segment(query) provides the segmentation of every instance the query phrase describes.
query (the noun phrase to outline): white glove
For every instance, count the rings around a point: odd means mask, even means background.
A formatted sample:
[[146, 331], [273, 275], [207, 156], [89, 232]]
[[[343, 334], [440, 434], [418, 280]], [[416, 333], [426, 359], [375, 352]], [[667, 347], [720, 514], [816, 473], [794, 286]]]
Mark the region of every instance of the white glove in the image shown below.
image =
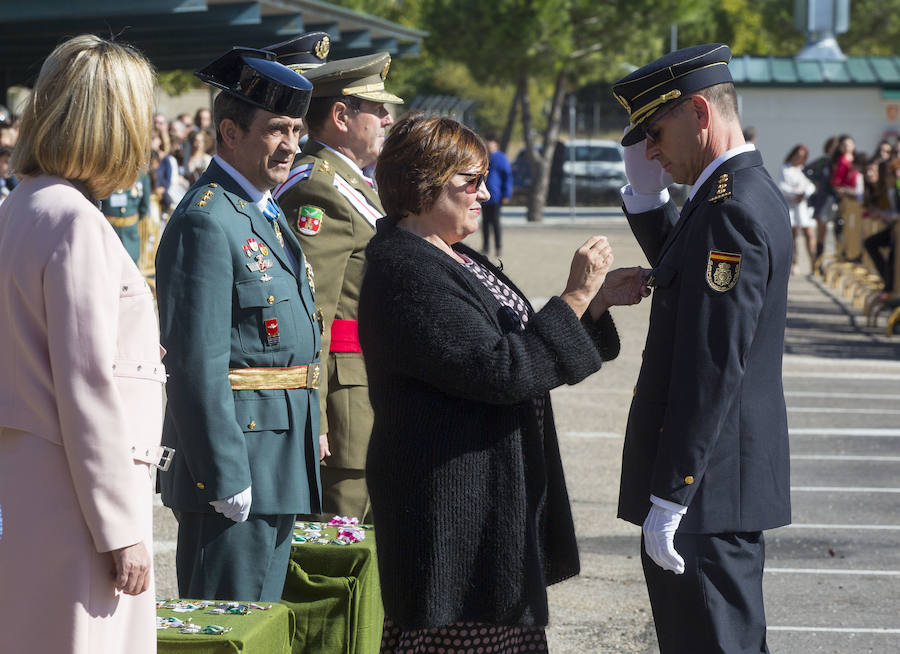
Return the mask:
[[[625, 147], [623, 153], [626, 175], [634, 192], [640, 194], [658, 194], [674, 182], [671, 175], [665, 171], [656, 159], [648, 160], [646, 156], [646, 138], [632, 145]], [[626, 135], [633, 126], [629, 125], [625, 131]]]
[[[674, 548], [674, 536], [687, 507], [682, 507], [680, 511], [674, 511], [654, 502], [647, 517], [642, 526], [645, 550], [648, 556], [658, 565], [665, 570], [669, 570], [681, 575], [685, 569], [684, 560]], [[666, 504], [677, 506], [670, 502], [666, 502]]]
[[236, 522], [245, 522], [249, 516], [252, 499], [251, 487], [247, 487], [246, 489], [230, 497], [224, 499], [211, 501], [209, 503], [214, 509], [225, 517]]

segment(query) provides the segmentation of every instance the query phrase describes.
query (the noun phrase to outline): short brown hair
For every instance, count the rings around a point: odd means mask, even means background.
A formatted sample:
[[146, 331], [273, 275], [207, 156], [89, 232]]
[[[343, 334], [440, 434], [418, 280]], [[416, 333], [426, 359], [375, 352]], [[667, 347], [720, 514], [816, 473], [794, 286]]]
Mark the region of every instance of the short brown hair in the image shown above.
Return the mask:
[[213, 109], [213, 120], [216, 136], [216, 143], [221, 146], [224, 142], [220, 129], [221, 122], [226, 119], [232, 120], [243, 132], [247, 132], [250, 128], [256, 115], [257, 107], [242, 99], [223, 91], [215, 97]]
[[65, 41], [47, 57], [23, 114], [18, 141], [10, 164], [18, 174], [27, 176], [50, 175], [83, 182], [97, 199], [107, 197], [117, 188], [127, 188], [135, 183], [141, 170], [148, 166], [154, 87], [154, 71], [145, 58], [131, 47], [90, 35], [81, 35]]
[[380, 198], [388, 217], [398, 220], [410, 214], [419, 214], [430, 209], [451, 177], [467, 166], [475, 166], [482, 170], [487, 167], [489, 155], [486, 145], [473, 130], [454, 120], [444, 117], [427, 117], [423, 112], [412, 112], [392, 126], [377, 161], [375, 173]]
[[698, 92], [698, 95], [702, 95], [719, 109], [719, 111], [726, 120], [739, 120], [737, 96], [734, 84], [730, 82], [725, 82], [707, 87]]

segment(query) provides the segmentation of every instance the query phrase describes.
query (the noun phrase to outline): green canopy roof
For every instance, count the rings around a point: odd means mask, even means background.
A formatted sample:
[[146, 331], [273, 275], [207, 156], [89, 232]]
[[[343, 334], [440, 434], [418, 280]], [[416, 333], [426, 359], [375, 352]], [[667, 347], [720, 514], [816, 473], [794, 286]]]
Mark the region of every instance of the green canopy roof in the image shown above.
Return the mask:
[[322, 0], [261, 0], [251, 2], [223, 0], [42, 0], [0, 3], [0, 92], [15, 84], [31, 85], [44, 59], [55, 46], [69, 37], [84, 33], [116, 38], [137, 46], [159, 70], [199, 68], [235, 45], [259, 47], [279, 42], [307, 31], [324, 31], [329, 33], [332, 43], [331, 60], [386, 50], [396, 57], [418, 54], [426, 32], [410, 28], [373, 16], [347, 9]]
[[761, 86], [900, 86], [900, 57], [894, 56], [849, 57], [844, 61], [803, 60], [787, 57], [763, 57], [744, 55], [734, 57], [729, 65], [735, 83], [740, 86], [754, 85]]

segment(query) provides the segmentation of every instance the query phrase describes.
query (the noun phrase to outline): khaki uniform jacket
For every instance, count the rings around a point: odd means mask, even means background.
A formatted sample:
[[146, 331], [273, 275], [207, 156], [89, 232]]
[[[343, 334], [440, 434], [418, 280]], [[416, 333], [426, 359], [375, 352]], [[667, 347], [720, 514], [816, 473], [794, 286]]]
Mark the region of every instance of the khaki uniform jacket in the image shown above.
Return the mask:
[[[328, 432], [331, 455], [326, 461], [330, 467], [363, 470], [373, 419], [363, 358], [360, 353], [330, 353], [331, 326], [334, 319], [357, 320], [359, 295], [365, 267], [365, 248], [374, 233], [374, 223], [384, 212], [376, 191], [341, 157], [311, 138], [295, 158], [294, 167], [288, 179], [274, 194], [315, 273], [316, 305], [322, 313], [323, 335], [323, 354], [328, 353], [326, 382], [320, 388], [322, 434]], [[301, 211], [305, 206], [321, 210], [320, 223], [305, 222]]]

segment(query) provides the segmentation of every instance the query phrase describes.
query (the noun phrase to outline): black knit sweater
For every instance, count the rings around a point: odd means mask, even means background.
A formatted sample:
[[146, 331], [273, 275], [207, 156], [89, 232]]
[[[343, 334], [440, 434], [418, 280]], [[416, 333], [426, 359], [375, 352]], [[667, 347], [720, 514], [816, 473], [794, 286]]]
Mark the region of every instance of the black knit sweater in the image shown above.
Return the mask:
[[[548, 392], [557, 385], [578, 383], [619, 352], [618, 336], [608, 312], [595, 325], [589, 318], [579, 321], [564, 300], [554, 296], [523, 327], [468, 270], [433, 245], [383, 219], [367, 249], [367, 267], [359, 302], [359, 335], [367, 368], [374, 421], [366, 472], [374, 513], [382, 594], [386, 616], [405, 629], [434, 627], [461, 621], [544, 626], [548, 619], [546, 586], [577, 574], [580, 565]], [[481, 262], [512, 289], [525, 297], [500, 271], [480, 255], [460, 243], [454, 249]], [[545, 396], [543, 439], [531, 400]]]

